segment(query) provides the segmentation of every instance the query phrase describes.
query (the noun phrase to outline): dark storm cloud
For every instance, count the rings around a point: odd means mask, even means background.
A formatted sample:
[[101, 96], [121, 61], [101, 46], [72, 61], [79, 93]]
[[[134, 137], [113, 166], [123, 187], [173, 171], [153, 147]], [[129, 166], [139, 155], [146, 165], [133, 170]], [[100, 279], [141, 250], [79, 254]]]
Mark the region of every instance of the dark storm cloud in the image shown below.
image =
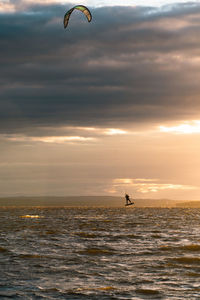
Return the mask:
[[166, 6], [161, 9], [157, 9], [149, 7], [107, 7], [92, 9], [93, 19], [89, 24], [79, 12], [73, 15], [67, 29], [63, 29], [63, 16], [68, 7], [60, 5], [44, 5], [26, 6], [21, 2], [15, 2], [16, 12], [11, 14], [0, 14], [0, 47], [1, 51], [0, 62], [1, 69], [0, 82], [0, 129], [2, 133], [25, 132], [34, 127], [49, 126], [104, 126], [120, 124], [142, 122], [158, 122], [162, 120], [184, 119], [195, 116], [200, 107], [199, 97], [200, 91], [199, 81], [200, 75], [200, 5], [190, 3], [180, 5]]

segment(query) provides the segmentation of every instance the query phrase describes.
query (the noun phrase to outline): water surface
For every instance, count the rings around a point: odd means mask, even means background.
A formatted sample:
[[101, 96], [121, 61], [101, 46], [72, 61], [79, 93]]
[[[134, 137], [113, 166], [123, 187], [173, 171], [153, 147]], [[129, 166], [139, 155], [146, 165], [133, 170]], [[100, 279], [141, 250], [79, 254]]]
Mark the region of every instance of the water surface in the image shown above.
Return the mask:
[[200, 209], [129, 208], [28, 208], [0, 208], [0, 299], [7, 299], [86, 299], [200, 299]]

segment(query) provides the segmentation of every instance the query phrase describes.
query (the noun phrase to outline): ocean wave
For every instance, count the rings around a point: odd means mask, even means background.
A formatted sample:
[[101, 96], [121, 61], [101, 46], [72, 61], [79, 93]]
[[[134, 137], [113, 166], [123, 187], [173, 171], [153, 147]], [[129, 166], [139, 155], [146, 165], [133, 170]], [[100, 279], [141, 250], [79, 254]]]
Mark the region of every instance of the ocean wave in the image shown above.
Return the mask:
[[164, 245], [160, 246], [159, 250], [160, 249], [162, 251], [170, 251], [174, 252], [175, 250], [175, 252], [179, 251], [196, 252], [200, 251], [200, 245], [198, 244], [189, 244], [187, 245], [176, 246], [168, 245]]
[[134, 291], [138, 294], [140, 294], [148, 296], [161, 296], [161, 295], [160, 291], [159, 291], [155, 289], [151, 289], [139, 288]]
[[183, 257], [179, 257], [171, 258], [172, 261], [182, 264], [191, 264], [200, 265], [200, 257], [195, 257], [185, 256]]
[[97, 235], [84, 232], [78, 232], [74, 234], [76, 235], [83, 238], [96, 238], [99, 236]]
[[94, 248], [89, 248], [84, 250], [78, 251], [79, 254], [90, 255], [112, 255], [116, 254], [116, 252], [111, 250], [106, 249]]
[[10, 251], [6, 248], [0, 246], [0, 253], [6, 253]]
[[200, 277], [200, 272], [186, 272], [185, 275], [191, 277]]

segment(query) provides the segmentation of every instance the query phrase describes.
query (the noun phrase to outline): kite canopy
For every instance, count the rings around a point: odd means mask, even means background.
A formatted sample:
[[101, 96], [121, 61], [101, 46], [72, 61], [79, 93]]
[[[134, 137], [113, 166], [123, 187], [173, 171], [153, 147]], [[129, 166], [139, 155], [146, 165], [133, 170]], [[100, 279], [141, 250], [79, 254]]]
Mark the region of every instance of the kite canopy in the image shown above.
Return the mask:
[[82, 5], [78, 5], [74, 7], [67, 11], [67, 12], [64, 16], [64, 28], [66, 28], [68, 24], [69, 20], [70, 17], [72, 12], [76, 9], [79, 10], [84, 13], [87, 18], [87, 19], [89, 23], [92, 19], [92, 16], [88, 8]]

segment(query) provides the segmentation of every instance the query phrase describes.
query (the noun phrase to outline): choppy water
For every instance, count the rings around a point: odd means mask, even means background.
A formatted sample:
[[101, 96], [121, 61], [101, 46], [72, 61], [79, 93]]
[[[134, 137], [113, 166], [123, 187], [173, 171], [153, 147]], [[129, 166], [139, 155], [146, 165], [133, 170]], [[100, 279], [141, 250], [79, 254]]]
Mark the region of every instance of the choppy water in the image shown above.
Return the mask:
[[99, 299], [200, 299], [200, 209], [190, 209], [116, 208], [112, 209], [94, 208], [89, 209], [83, 208], [0, 208], [0, 299], [27, 299]]

